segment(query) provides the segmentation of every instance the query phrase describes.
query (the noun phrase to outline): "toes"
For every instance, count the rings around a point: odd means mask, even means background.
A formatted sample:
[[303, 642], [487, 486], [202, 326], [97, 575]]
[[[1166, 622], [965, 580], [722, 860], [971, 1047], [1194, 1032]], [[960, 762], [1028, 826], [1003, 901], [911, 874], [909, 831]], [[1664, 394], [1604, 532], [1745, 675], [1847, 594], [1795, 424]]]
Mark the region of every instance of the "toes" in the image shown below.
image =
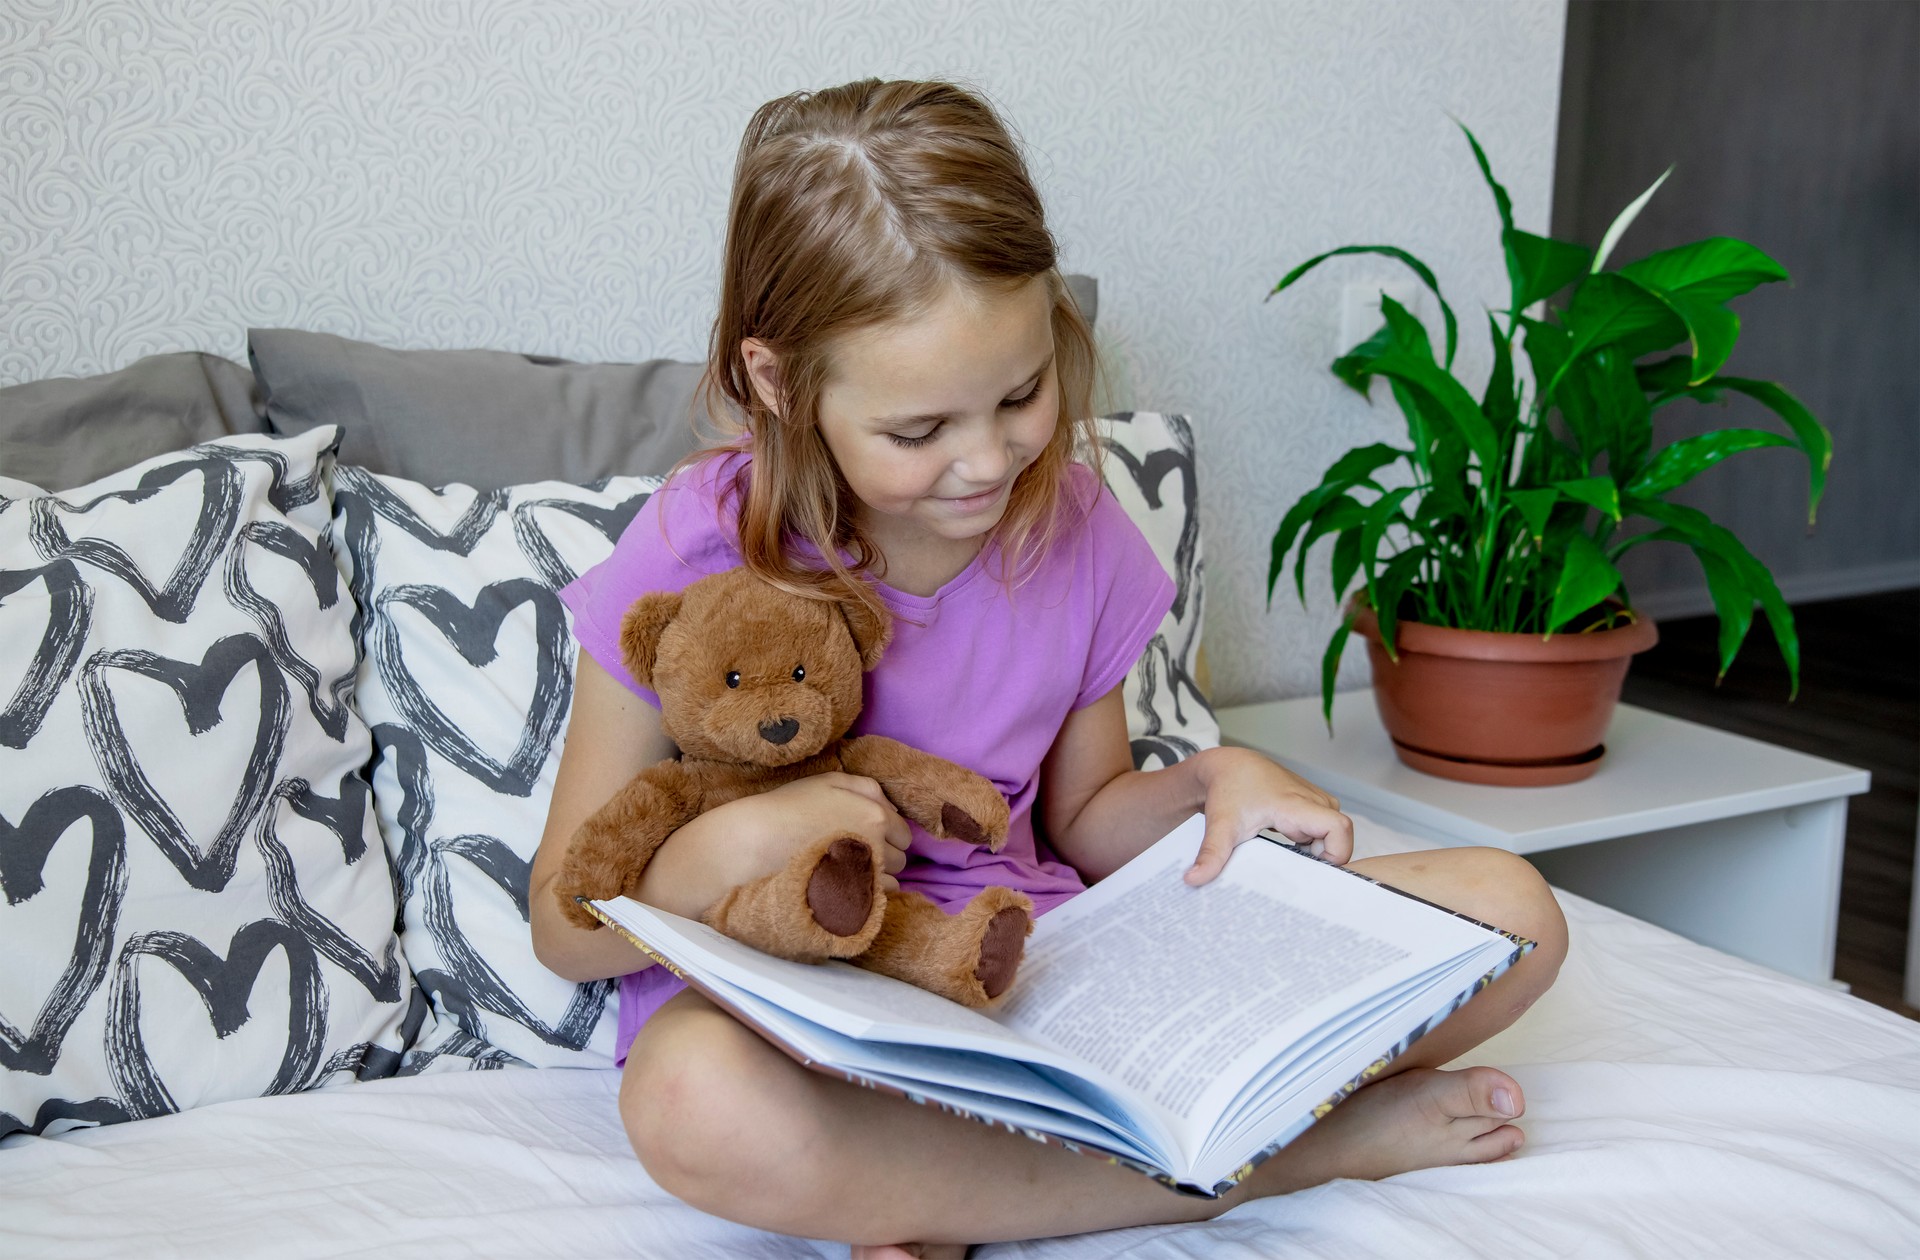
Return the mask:
[[1524, 1113], [1524, 1096], [1517, 1082], [1504, 1072], [1488, 1067], [1476, 1067], [1444, 1074], [1445, 1087], [1435, 1091], [1430, 1098], [1449, 1119], [1484, 1117], [1502, 1121], [1514, 1119]]
[[1492, 1162], [1510, 1157], [1521, 1149], [1525, 1141], [1524, 1132], [1512, 1125], [1502, 1125], [1497, 1128], [1473, 1138], [1464, 1145], [1465, 1162], [1474, 1163]]

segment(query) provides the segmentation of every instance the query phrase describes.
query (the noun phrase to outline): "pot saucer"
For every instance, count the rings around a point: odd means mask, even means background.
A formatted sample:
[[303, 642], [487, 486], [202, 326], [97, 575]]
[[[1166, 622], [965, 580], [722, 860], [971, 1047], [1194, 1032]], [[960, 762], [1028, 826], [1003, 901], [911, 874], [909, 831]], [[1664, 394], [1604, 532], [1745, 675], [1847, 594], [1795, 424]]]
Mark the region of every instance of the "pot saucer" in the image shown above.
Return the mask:
[[1421, 772], [1452, 780], [1488, 785], [1521, 787], [1562, 785], [1587, 779], [1595, 773], [1606, 751], [1604, 743], [1570, 757], [1524, 762], [1486, 762], [1451, 757], [1419, 749], [1394, 739], [1395, 752], [1403, 763]]

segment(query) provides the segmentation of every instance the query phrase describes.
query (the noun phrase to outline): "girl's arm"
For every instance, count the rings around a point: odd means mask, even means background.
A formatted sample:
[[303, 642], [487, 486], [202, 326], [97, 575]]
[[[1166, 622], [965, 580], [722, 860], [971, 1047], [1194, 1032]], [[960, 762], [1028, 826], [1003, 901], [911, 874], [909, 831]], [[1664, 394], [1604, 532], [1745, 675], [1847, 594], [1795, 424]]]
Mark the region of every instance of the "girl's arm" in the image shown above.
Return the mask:
[[1206, 813], [1206, 835], [1186, 882], [1201, 885], [1217, 875], [1235, 846], [1269, 826], [1297, 841], [1310, 844], [1331, 861], [1343, 864], [1352, 852], [1352, 825], [1331, 796], [1252, 750], [1224, 747], [1204, 750], [1175, 765], [1154, 771], [1133, 770], [1121, 686], [1068, 716], [1042, 767], [1040, 811], [1051, 848], [1090, 882], [1106, 877], [1197, 811]]
[[[562, 918], [553, 888], [574, 831], [643, 768], [677, 754], [662, 728], [659, 713], [582, 651], [577, 662], [572, 707], [547, 821], [530, 873], [530, 914], [534, 953], [550, 970], [568, 980], [585, 981], [627, 974], [650, 966], [652, 961], [613, 931], [580, 929]], [[911, 832], [873, 781], [848, 774], [819, 775], [712, 809], [679, 829], [656, 852], [642, 877], [638, 900], [695, 919], [733, 888], [781, 869], [792, 851], [832, 828], [855, 833], [884, 848], [888, 886], [903, 864]]]

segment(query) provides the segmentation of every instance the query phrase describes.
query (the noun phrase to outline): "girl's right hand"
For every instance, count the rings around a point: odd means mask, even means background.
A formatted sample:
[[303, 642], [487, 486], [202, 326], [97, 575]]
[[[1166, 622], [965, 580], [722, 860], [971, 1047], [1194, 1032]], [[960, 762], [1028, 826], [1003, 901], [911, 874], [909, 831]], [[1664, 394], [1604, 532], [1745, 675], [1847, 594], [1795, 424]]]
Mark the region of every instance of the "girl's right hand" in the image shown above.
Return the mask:
[[799, 779], [767, 792], [741, 798], [715, 808], [684, 825], [656, 852], [639, 889], [641, 900], [685, 913], [677, 903], [691, 890], [686, 879], [698, 867], [706, 878], [695, 877], [709, 906], [731, 889], [783, 870], [795, 853], [825, 836], [840, 833], [854, 835], [879, 848], [883, 857], [883, 885], [888, 892], [897, 890], [896, 874], [904, 867], [911, 836], [909, 825], [894, 809], [875, 779], [834, 772]]

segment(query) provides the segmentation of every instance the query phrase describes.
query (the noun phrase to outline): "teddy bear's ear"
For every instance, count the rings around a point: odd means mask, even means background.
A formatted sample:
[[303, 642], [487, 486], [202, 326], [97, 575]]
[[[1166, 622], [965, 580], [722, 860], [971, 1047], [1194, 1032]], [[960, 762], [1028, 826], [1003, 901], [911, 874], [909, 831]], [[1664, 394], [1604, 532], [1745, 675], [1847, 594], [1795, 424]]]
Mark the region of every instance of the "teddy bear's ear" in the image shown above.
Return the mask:
[[842, 614], [848, 625], [864, 671], [870, 671], [878, 663], [891, 638], [891, 619], [885, 608], [876, 597], [869, 594], [864, 597], [850, 596], [839, 603]]
[[622, 621], [621, 646], [623, 660], [630, 674], [643, 686], [654, 690], [652, 676], [662, 633], [678, 614], [682, 603], [681, 594], [673, 592], [653, 592], [642, 597], [631, 606]]

